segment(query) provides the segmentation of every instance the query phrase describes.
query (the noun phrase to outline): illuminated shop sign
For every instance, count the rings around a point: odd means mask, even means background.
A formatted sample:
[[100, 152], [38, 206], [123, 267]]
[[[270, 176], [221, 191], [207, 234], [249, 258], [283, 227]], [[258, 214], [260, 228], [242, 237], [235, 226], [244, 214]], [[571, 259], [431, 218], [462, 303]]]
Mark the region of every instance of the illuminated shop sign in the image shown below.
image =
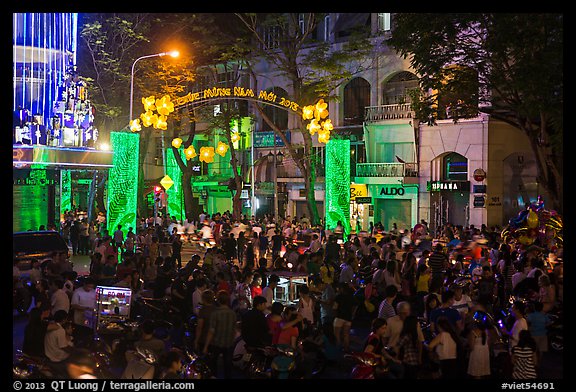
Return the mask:
[[427, 181], [427, 191], [431, 192], [440, 191], [470, 191], [470, 181]]
[[393, 196], [397, 195], [402, 197], [405, 193], [405, 189], [402, 187], [397, 187], [389, 186], [387, 187], [382, 187], [380, 193], [380, 195]]

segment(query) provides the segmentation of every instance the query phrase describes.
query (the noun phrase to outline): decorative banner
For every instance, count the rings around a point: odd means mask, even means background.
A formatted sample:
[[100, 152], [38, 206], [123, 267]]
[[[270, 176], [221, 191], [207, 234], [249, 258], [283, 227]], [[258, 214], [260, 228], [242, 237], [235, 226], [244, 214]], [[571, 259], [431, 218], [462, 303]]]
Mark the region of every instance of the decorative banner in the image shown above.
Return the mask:
[[350, 140], [344, 139], [340, 140], [334, 139], [328, 142], [326, 146], [326, 194], [325, 198], [326, 202], [326, 227], [333, 231], [339, 221], [343, 224], [345, 236], [350, 232]]

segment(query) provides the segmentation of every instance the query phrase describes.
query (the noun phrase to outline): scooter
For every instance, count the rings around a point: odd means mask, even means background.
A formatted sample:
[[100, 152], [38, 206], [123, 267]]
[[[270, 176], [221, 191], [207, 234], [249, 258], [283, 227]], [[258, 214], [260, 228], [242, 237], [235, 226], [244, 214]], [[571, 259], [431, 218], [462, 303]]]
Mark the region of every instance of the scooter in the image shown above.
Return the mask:
[[351, 379], [375, 379], [375, 368], [380, 364], [380, 360], [377, 356], [372, 353], [364, 352], [355, 352], [350, 354], [347, 354], [343, 357], [354, 361], [355, 365], [352, 370], [350, 376]]

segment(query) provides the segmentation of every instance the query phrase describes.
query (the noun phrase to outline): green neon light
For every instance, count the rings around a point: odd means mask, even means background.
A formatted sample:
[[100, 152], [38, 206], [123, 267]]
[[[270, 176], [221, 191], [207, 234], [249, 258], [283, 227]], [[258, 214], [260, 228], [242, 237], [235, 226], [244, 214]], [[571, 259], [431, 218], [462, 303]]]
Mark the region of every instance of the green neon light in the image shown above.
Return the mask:
[[334, 229], [339, 221], [343, 224], [345, 235], [350, 234], [350, 141], [346, 140], [330, 139], [326, 146], [326, 208], [326, 224], [330, 229]]
[[[174, 216], [181, 221], [183, 221], [185, 216], [182, 185], [182, 173], [174, 156], [173, 149], [169, 148], [165, 151], [166, 157], [166, 174], [171, 178], [174, 183], [166, 192], [168, 205], [167, 206], [167, 212], [170, 217]], [[186, 162], [183, 150], [179, 148], [180, 157]]]
[[40, 185], [18, 185], [13, 187], [13, 231], [18, 231], [37, 230], [40, 225], [46, 225], [48, 221], [48, 187]]
[[110, 139], [113, 153], [113, 166], [110, 170], [108, 184], [108, 201], [107, 216], [108, 230], [111, 234], [116, 230], [118, 225], [122, 225], [122, 229], [126, 234], [129, 227], [136, 228], [137, 220], [138, 165], [139, 149], [139, 134], [135, 133], [117, 132], [111, 132]]
[[60, 190], [60, 214], [62, 217], [65, 211], [69, 211], [72, 209], [71, 198], [72, 200], [71, 187], [71, 170], [62, 169], [60, 172], [61, 177], [60, 182], [61, 183]]

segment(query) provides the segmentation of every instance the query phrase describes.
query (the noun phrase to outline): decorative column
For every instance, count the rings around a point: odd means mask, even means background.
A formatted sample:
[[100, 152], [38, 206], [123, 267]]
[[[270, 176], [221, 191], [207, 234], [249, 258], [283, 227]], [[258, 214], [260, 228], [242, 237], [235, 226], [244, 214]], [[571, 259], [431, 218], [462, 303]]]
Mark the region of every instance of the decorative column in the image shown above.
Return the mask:
[[326, 175], [325, 179], [326, 189], [326, 207], [325, 211], [326, 215], [326, 227], [332, 231], [340, 220], [344, 228], [345, 235], [350, 234], [350, 141], [346, 140], [330, 139], [326, 145]]

